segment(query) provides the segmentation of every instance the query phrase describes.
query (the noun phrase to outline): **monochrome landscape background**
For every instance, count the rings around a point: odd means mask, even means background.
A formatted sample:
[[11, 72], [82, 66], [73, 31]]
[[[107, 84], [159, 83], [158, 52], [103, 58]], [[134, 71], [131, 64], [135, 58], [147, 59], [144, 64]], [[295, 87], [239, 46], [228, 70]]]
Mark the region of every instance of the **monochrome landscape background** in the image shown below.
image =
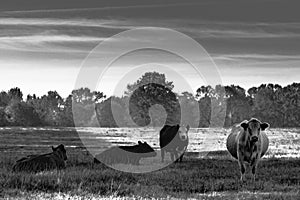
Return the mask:
[[[0, 198], [26, 199], [126, 198], [131, 199], [156, 198], [237, 199], [297, 199], [300, 194], [300, 63], [300, 22], [299, 5], [297, 1], [266, 0], [242, 1], [233, 0], [223, 1], [216, 0], [160, 1], [131, 0], [125, 1], [116, 0], [104, 1], [55, 0], [51, 1], [29, 0], [3, 0], [0, 9]], [[85, 85], [75, 88], [77, 77], [84, 60], [99, 43], [120, 32], [141, 27], [160, 27], [173, 29], [185, 34], [200, 43], [217, 66], [222, 85], [210, 86], [203, 77], [198, 77], [179, 57], [157, 50], [142, 50], [120, 57], [103, 76], [104, 82], [95, 88], [89, 88]], [[157, 171], [138, 174], [119, 171], [102, 164], [93, 164], [93, 154], [114, 145], [135, 145], [139, 141], [147, 142], [157, 153], [157, 157], [141, 159], [141, 166], [126, 166], [128, 170], [149, 165], [160, 165], [159, 131], [165, 123], [190, 125], [189, 144], [183, 163], [172, 163], [167, 155], [167, 166]], [[266, 133], [270, 140], [269, 150], [258, 166], [257, 181], [240, 184], [238, 163], [226, 152], [226, 139], [234, 125], [252, 117], [271, 124]], [[39, 173], [14, 173], [11, 169], [16, 160], [28, 155], [51, 152], [51, 146], [64, 144], [68, 154], [67, 169], [60, 173], [54, 171]], [[123, 94], [114, 94], [118, 84], [128, 73], [131, 79], [125, 83]], [[131, 66], [147, 63], [143, 70], [133, 71]], [[188, 88], [174, 75], [173, 70], [188, 83]], [[114, 57], [113, 52], [103, 51], [102, 57]], [[160, 69], [160, 65], [168, 66], [167, 70]], [[91, 63], [101, 69], [106, 67]], [[135, 37], [125, 39], [134, 42]], [[170, 39], [166, 43], [177, 42]], [[102, 147], [103, 141], [108, 145]]]

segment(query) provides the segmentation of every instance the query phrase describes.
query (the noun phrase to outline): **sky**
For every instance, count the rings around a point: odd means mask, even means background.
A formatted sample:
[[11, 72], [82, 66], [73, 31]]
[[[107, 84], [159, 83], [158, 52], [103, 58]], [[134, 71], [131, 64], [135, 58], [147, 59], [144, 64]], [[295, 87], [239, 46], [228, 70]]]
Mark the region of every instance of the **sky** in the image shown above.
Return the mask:
[[[109, 40], [113, 36], [132, 29], [146, 27], [159, 27], [168, 28], [182, 33], [197, 41], [212, 60], [209, 64], [203, 61], [204, 57], [199, 56], [202, 66], [216, 66], [218, 73], [224, 85], [239, 85], [247, 89], [253, 86], [258, 86], [263, 83], [276, 83], [285, 85], [300, 81], [300, 21], [299, 2], [295, 0], [256, 0], [250, 1], [224, 0], [206, 0], [202, 1], [190, 0], [185, 1], [173, 0], [148, 1], [144, 0], [111, 0], [107, 1], [99, 0], [89, 0], [85, 1], [73, 0], [25, 0], [2, 0], [0, 8], [0, 90], [6, 91], [13, 87], [20, 87], [24, 95], [31, 94], [44, 95], [50, 90], [56, 90], [63, 97], [67, 97], [76, 86], [77, 79], [88, 56], [101, 42]], [[179, 56], [159, 50], [142, 50], [134, 52], [129, 52], [115, 61], [98, 82], [97, 90], [103, 91], [107, 95], [112, 95], [121, 85], [126, 89], [126, 84], [132, 83], [146, 71], [157, 71], [165, 73], [168, 80], [174, 82], [175, 90], [179, 92], [189, 89], [193, 92], [202, 85], [207, 83], [204, 78], [197, 75], [192, 66]], [[150, 36], [154, 43], [173, 44], [179, 48], [185, 45], [181, 42], [168, 37], [164, 40]], [[92, 62], [93, 67], [104, 69], [99, 60], [110, 57], [114, 53], [105, 48], [97, 61]], [[137, 42], [138, 38], [126, 38], [127, 42]], [[116, 39], [110, 42], [119, 44], [124, 41]], [[187, 54], [197, 54], [191, 50], [187, 50]]]

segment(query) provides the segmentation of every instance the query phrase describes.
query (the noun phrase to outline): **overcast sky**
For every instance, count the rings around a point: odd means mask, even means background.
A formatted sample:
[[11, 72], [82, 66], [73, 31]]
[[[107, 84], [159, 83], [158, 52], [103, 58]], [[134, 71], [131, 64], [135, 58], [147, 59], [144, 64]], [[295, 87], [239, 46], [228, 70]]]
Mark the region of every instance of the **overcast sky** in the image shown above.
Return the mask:
[[[298, 1], [270, 0], [239, 1], [233, 0], [181, 1], [177, 0], [169, 1], [148, 1], [140, 0], [128, 1], [120, 0], [98, 1], [60, 0], [33, 0], [19, 1], [13, 0], [7, 1], [3, 0], [0, 7], [0, 90], [7, 90], [13, 87], [20, 87], [24, 94], [33, 94], [42, 95], [51, 90], [56, 90], [65, 98], [74, 88], [75, 82], [82, 62], [93, 48], [103, 40], [123, 31], [146, 26], [170, 28], [183, 33], [194, 39], [202, 45], [215, 62], [219, 70], [224, 85], [235, 84], [247, 88], [265, 83], [277, 83], [285, 85], [295, 82], [300, 82], [300, 14]], [[142, 51], [115, 64], [116, 69], [110, 71], [105, 83], [101, 88], [106, 94], [110, 95], [115, 86], [125, 73], [124, 69], [133, 63], [141, 64], [145, 61], [155, 63], [159, 60], [148, 59], [160, 53], [153, 51]], [[180, 74], [187, 79], [193, 90], [205, 83], [198, 79], [178, 60], [168, 55], [164, 55], [165, 59], [159, 61], [175, 69], [181, 69]], [[186, 89], [173, 80], [178, 91]], [[171, 73], [168, 78], [171, 82], [173, 77]]]

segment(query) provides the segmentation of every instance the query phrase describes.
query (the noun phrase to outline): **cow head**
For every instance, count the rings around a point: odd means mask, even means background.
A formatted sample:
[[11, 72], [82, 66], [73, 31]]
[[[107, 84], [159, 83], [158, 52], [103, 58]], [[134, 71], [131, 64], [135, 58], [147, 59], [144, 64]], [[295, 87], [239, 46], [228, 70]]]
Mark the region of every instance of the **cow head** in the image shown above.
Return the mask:
[[179, 136], [182, 141], [184, 141], [188, 139], [188, 132], [190, 128], [190, 127], [189, 125], [185, 126], [183, 125], [179, 127], [178, 132]]
[[241, 123], [241, 126], [248, 135], [250, 139], [250, 142], [254, 143], [258, 141], [261, 129], [263, 131], [269, 127], [269, 124], [265, 122], [263, 123], [258, 120], [254, 118], [253, 118], [249, 121], [245, 121]]
[[60, 146], [54, 147], [52, 145], [52, 149], [54, 153], [55, 152], [59, 154], [60, 156], [61, 157], [62, 157], [65, 162], [67, 159], [66, 151], [63, 144], [58, 145]]

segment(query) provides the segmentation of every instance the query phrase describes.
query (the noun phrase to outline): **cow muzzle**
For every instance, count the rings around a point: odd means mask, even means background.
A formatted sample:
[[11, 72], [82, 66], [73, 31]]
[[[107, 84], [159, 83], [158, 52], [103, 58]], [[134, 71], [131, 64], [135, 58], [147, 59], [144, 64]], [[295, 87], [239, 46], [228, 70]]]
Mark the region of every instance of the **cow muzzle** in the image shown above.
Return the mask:
[[258, 137], [256, 136], [252, 136], [251, 138], [251, 142], [253, 142], [254, 143], [258, 141]]
[[187, 136], [186, 135], [182, 135], [181, 134], [180, 139], [183, 141], [187, 140]]

